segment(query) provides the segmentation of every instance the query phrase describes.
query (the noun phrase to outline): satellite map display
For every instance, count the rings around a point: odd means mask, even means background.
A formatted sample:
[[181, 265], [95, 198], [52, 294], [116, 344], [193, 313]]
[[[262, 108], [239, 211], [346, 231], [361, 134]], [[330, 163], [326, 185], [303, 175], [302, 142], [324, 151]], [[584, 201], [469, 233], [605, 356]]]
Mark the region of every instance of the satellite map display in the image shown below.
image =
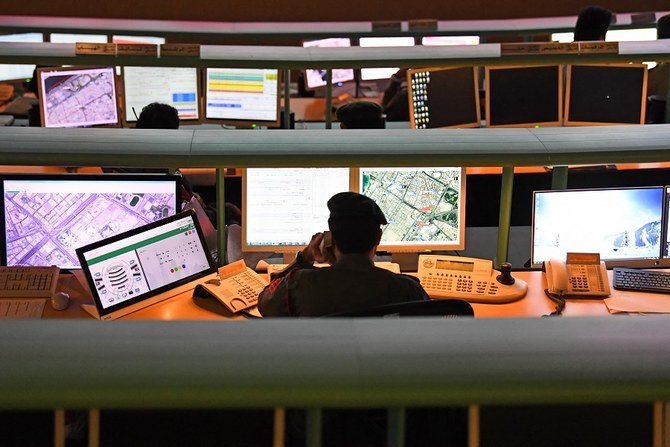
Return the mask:
[[10, 191], [6, 189], [4, 196], [7, 258], [7, 265], [30, 265], [43, 266], [56, 265], [62, 268], [76, 268], [80, 266], [75, 252], [77, 248], [168, 216], [175, 214], [176, 193], [135, 193], [129, 192], [107, 193], [75, 193]]
[[110, 67], [97, 69], [82, 69], [67, 71], [42, 72], [41, 76], [44, 108], [45, 127], [67, 127], [88, 126], [104, 124], [116, 124], [118, 120], [114, 80], [114, 69]]
[[368, 168], [360, 170], [361, 184], [361, 192], [376, 201], [384, 213], [388, 222], [383, 231], [382, 244], [407, 245], [421, 243], [459, 243], [460, 212], [463, 205], [461, 195], [461, 168], [414, 168], [410, 169], [394, 168]]

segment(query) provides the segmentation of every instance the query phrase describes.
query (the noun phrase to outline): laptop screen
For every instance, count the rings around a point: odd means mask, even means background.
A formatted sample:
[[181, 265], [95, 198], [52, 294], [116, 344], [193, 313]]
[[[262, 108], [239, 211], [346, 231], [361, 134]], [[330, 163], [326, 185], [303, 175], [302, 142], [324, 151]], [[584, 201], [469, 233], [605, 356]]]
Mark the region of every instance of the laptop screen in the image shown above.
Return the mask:
[[112, 312], [143, 301], [183, 284], [216, 272], [216, 267], [207, 250], [201, 230], [194, 212], [188, 211], [78, 249], [77, 253], [91, 288], [98, 311], [101, 317]]

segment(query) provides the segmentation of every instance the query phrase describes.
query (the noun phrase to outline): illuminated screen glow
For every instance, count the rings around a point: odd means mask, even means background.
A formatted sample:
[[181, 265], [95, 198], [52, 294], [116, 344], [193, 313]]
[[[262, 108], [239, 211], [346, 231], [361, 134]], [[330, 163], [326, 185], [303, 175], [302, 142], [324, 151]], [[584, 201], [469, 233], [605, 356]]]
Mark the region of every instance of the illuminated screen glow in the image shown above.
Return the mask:
[[478, 45], [480, 42], [480, 36], [426, 36], [422, 38], [422, 45], [427, 46], [442, 46], [465, 45]]
[[149, 44], [160, 45], [165, 43], [166, 39], [162, 37], [148, 36], [142, 36], [120, 35], [113, 35], [112, 38], [112, 42], [118, 44]]
[[[0, 81], [11, 80], [27, 79], [31, 78], [36, 65], [24, 64], [0, 64]], [[14, 34], [0, 35], [0, 42], [14, 42], [37, 43], [43, 42], [43, 37], [42, 33], [20, 33], [18, 34]]]
[[[407, 47], [416, 45], [413, 37], [365, 37], [359, 39], [359, 45], [362, 47]], [[364, 80], [387, 79], [389, 78], [398, 71], [399, 67], [392, 67], [388, 68], [361, 68], [361, 79]]]
[[211, 119], [257, 121], [276, 122], [278, 118], [278, 69], [244, 69], [222, 68], [206, 68], [206, 97], [205, 118]]
[[246, 240], [242, 243], [248, 247], [274, 247], [279, 250], [292, 247], [296, 251], [309, 242], [313, 234], [327, 230], [329, 213], [326, 203], [334, 195], [340, 192], [349, 191], [349, 168], [250, 168], [246, 170], [245, 181], [243, 210], [245, 214], [244, 221], [246, 228]]
[[661, 225], [663, 202], [663, 187], [651, 187], [647, 188], [634, 188], [587, 190], [535, 191], [533, 210], [532, 262], [536, 266], [551, 258], [565, 260], [567, 252], [599, 253], [602, 260], [632, 259], [658, 259], [660, 255]]
[[[342, 47], [351, 47], [351, 42], [349, 38], [329, 38], [319, 40], [303, 42], [303, 47], [319, 47], [323, 48]], [[325, 78], [326, 74], [326, 70], [307, 69], [309, 70], [305, 70], [305, 79], [306, 87], [311, 89], [325, 86], [326, 82]], [[354, 69], [332, 69], [332, 83], [337, 84], [354, 80]]]
[[75, 34], [55, 33], [51, 33], [50, 36], [50, 42], [55, 43], [75, 43], [79, 42], [84, 43], [107, 43], [108, 41], [107, 35], [91, 34]]
[[135, 113], [139, 116], [143, 107], [153, 102], [157, 102], [171, 105], [178, 111], [180, 120], [195, 120], [199, 119], [198, 94], [198, 73], [196, 68], [184, 67], [124, 67], [124, 89], [126, 122], [136, 121]]

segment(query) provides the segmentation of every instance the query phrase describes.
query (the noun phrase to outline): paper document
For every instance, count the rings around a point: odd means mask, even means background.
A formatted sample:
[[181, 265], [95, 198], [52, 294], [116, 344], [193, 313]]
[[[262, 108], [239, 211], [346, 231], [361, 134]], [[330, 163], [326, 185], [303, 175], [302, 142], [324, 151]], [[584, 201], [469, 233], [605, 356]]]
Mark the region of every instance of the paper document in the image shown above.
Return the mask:
[[658, 294], [635, 292], [631, 292], [618, 290], [615, 297], [607, 298], [604, 301], [610, 313], [620, 313], [624, 312], [633, 313], [670, 313], [670, 296], [665, 294]]
[[46, 299], [2, 299], [0, 302], [0, 319], [40, 319], [46, 303]]

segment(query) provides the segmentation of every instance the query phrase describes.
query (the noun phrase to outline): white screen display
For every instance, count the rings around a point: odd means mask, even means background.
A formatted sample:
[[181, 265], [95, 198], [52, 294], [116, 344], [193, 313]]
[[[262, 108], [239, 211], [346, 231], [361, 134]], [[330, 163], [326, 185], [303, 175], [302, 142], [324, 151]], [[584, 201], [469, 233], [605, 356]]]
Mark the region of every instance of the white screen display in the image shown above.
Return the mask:
[[246, 202], [245, 206], [246, 244], [250, 246], [298, 246], [307, 244], [313, 234], [327, 230], [329, 213], [326, 203], [334, 195], [340, 192], [349, 191], [349, 168], [248, 168], [246, 172]]
[[426, 36], [422, 38], [422, 45], [427, 46], [443, 46], [466, 45], [478, 45], [480, 41], [480, 36]]
[[118, 44], [149, 44], [160, 45], [165, 43], [166, 39], [162, 37], [146, 36], [115, 35], [112, 38], [112, 42]]
[[[350, 47], [351, 43], [349, 38], [330, 38], [328, 39], [324, 39], [304, 42], [302, 47]], [[309, 69], [305, 71], [305, 80], [307, 88], [315, 88], [325, 86], [326, 82], [325, 78], [326, 74], [326, 70], [313, 70]], [[338, 84], [354, 80], [354, 69], [332, 69], [332, 84]]]
[[663, 187], [653, 187], [641, 188], [592, 190], [539, 191], [534, 194], [533, 222], [532, 263], [537, 265], [551, 258], [555, 258], [565, 261], [567, 252], [599, 253], [602, 260], [631, 259], [657, 259], [660, 255], [661, 224], [663, 203]]
[[107, 43], [108, 41], [107, 35], [91, 34], [75, 34], [55, 33], [51, 33], [50, 36], [50, 42], [55, 43], [79, 43], [77, 42], [86, 43]]
[[131, 122], [137, 120], [135, 113], [139, 117], [143, 107], [151, 103], [157, 102], [170, 105], [177, 109], [180, 120], [195, 120], [199, 118], [198, 107], [198, 83], [197, 69], [188, 67], [124, 67], [124, 85], [126, 121]]
[[86, 252], [84, 256], [102, 306], [105, 309], [131, 299], [136, 299], [146, 293], [202, 272], [209, 268], [208, 259], [200, 240], [191, 215]]
[[[9, 80], [27, 79], [32, 77], [32, 74], [35, 68], [35, 65], [21, 64], [0, 64], [0, 81]], [[40, 33], [22, 33], [16, 34], [0, 35], [0, 42], [16, 42], [39, 43], [43, 42], [43, 35]]]
[[[407, 47], [416, 45], [413, 37], [366, 37], [364, 38], [360, 38], [359, 43], [360, 47]], [[364, 80], [387, 79], [399, 70], [399, 67], [393, 67], [389, 68], [361, 68], [361, 79]]]
[[409, 246], [422, 246], [429, 248], [433, 245], [462, 245], [461, 234], [463, 224], [461, 217], [464, 205], [464, 198], [462, 192], [463, 179], [462, 168], [444, 167], [442, 168], [360, 168], [359, 192], [371, 198], [380, 206], [388, 222], [384, 227], [380, 245]]
[[118, 116], [114, 72], [113, 66], [104, 68], [45, 71], [40, 72], [41, 96], [40, 100], [44, 111], [44, 127], [84, 127], [88, 126], [118, 123]]
[[175, 180], [138, 181], [125, 180], [3, 180], [4, 198], [5, 232], [6, 242], [5, 246], [7, 266], [22, 265], [47, 266], [56, 265], [61, 268], [80, 268], [75, 250], [77, 248], [175, 214], [177, 203]]
[[207, 119], [250, 120], [248, 121], [276, 121], [278, 117], [278, 69], [244, 69], [222, 68], [206, 68], [206, 104], [205, 115]]

